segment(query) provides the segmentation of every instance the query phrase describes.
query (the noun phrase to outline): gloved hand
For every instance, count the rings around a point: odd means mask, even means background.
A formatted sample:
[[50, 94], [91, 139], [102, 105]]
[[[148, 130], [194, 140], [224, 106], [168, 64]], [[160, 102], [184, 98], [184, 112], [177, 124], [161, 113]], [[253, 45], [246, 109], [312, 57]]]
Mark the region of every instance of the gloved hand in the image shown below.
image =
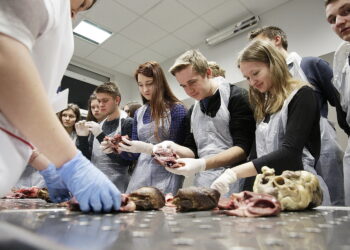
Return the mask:
[[125, 138], [122, 137], [122, 141], [124, 141], [118, 144], [118, 150], [127, 152], [136, 153], [141, 153], [150, 154], [150, 156], [153, 152], [153, 144], [147, 143], [141, 141], [133, 140], [129, 140]]
[[184, 166], [176, 168], [164, 167], [170, 172], [178, 175], [182, 175], [186, 177], [192, 176], [199, 172], [204, 171], [206, 167], [206, 163], [205, 159], [199, 158], [201, 159], [187, 158], [181, 158], [177, 160], [177, 163], [182, 163], [185, 165]]
[[102, 133], [102, 129], [99, 123], [97, 123], [93, 121], [89, 121], [85, 123], [85, 127], [86, 126], [88, 127], [90, 132], [96, 137], [101, 133]]
[[101, 151], [106, 154], [109, 154], [114, 152], [111, 146], [112, 145], [111, 142], [110, 142], [106, 140], [105, 140], [101, 142], [100, 147]]
[[233, 169], [229, 168], [225, 170], [223, 174], [218, 177], [212, 184], [210, 188], [215, 189], [220, 192], [221, 196], [222, 195], [226, 194], [229, 190], [229, 185], [232, 184], [237, 181], [237, 175]]
[[58, 203], [63, 202], [68, 200], [72, 197], [71, 196], [66, 186], [56, 171], [56, 167], [52, 164], [49, 164], [47, 168], [44, 170], [39, 171], [39, 172], [44, 178], [47, 188], [48, 188], [49, 196], [52, 202]]
[[96, 212], [102, 211], [107, 212], [111, 211], [112, 209], [119, 210], [121, 202], [121, 194], [114, 184], [98, 169], [87, 159], [83, 156], [80, 150], [73, 159], [62, 165], [62, 167], [58, 168], [57, 172], [74, 196], [75, 196], [79, 203], [81, 210], [85, 212], [92, 210]]
[[153, 150], [152, 150], [154, 154], [158, 149], [165, 149], [163, 150], [169, 149], [173, 149], [171, 150], [175, 151], [174, 147], [175, 143], [172, 141], [167, 140], [165, 141], [164, 141], [153, 146]]
[[76, 123], [75, 122], [75, 127], [77, 135], [80, 136], [88, 136], [90, 132], [89, 127], [85, 126], [86, 121], [84, 120], [85, 121], [80, 121]]

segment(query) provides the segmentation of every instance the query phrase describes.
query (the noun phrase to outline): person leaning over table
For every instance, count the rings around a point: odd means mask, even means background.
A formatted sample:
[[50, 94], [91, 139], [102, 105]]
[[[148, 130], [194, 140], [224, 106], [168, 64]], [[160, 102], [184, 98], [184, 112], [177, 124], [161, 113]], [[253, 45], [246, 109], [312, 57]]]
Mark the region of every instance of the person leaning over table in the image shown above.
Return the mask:
[[[284, 170], [305, 170], [317, 175], [314, 169], [320, 154], [320, 127], [319, 123], [320, 115], [318, 103], [313, 90], [308, 83], [293, 79], [288, 69], [284, 56], [268, 41], [256, 40], [251, 43], [239, 54], [238, 65], [244, 77], [248, 80], [250, 101], [254, 109], [254, 114], [257, 122], [257, 126], [255, 134], [257, 159], [226, 170], [211, 186], [222, 194], [228, 193], [229, 185], [241, 178], [256, 176], [264, 165], [274, 169], [277, 175], [281, 174]], [[330, 200], [328, 189], [322, 177], [317, 176], [323, 192], [323, 205], [330, 205]]]
[[[186, 119], [186, 128], [184, 132], [187, 135], [183, 146], [170, 142], [166, 141], [155, 146], [171, 148], [181, 157], [193, 157], [191, 158], [183, 158], [177, 161], [185, 163], [185, 166], [175, 169], [166, 168], [169, 172], [186, 176], [191, 176], [195, 175], [194, 182], [194, 186], [206, 187], [210, 187], [213, 181], [221, 175], [228, 167], [244, 162], [249, 154], [254, 137], [255, 123], [252, 110], [249, 105], [247, 91], [232, 84], [223, 78], [213, 78], [211, 69], [206, 58], [198, 50], [189, 50], [177, 58], [174, 64], [169, 70], [175, 77], [188, 96], [195, 99], [195, 103], [188, 112]], [[241, 191], [243, 185], [237, 182], [230, 186], [230, 193]], [[195, 156], [201, 159], [193, 159]]]
[[316, 57], [302, 57], [295, 52], [288, 52], [288, 43], [287, 34], [281, 28], [274, 26], [268, 26], [259, 28], [250, 32], [249, 40], [254, 40], [259, 39], [271, 42], [284, 56], [290, 72], [293, 78], [310, 83], [312, 86], [320, 106], [320, 123], [321, 143], [320, 156], [315, 168], [318, 175], [322, 176], [326, 183], [330, 193], [332, 205], [344, 205], [343, 160], [344, 153], [337, 141], [337, 135], [333, 124], [328, 119], [328, 104], [336, 108], [338, 121], [343, 130], [346, 132], [350, 129], [344, 118], [344, 113], [341, 109], [338, 92], [332, 83], [333, 73], [331, 68], [327, 62], [320, 58]]
[[[94, 90], [98, 101], [101, 114], [106, 115], [105, 119], [99, 123], [92, 121], [81, 121], [76, 124], [76, 130], [78, 135], [77, 146], [84, 153], [91, 157], [91, 162], [106, 175], [121, 192], [125, 192], [129, 182], [130, 177], [128, 170], [132, 163], [131, 161], [123, 159], [117, 154], [112, 153], [108, 154], [102, 153], [100, 146], [106, 136], [112, 137], [118, 134], [123, 135], [127, 135], [131, 137], [132, 133], [133, 118], [128, 117], [126, 113], [121, 110], [119, 106], [122, 98], [118, 85], [113, 82], [107, 82], [100, 85]], [[89, 134], [92, 138], [92, 144], [88, 146], [89, 151], [87, 152], [86, 144], [89, 144]]]
[[[119, 143], [119, 149], [120, 155], [126, 159], [137, 160], [136, 166], [132, 174], [126, 193], [132, 192], [139, 188], [146, 186], [152, 186], [157, 188], [164, 193], [171, 193], [176, 194], [178, 189], [182, 187], [184, 179], [183, 176], [176, 175], [168, 172], [157, 162], [152, 158], [153, 149], [153, 145], [165, 140], [171, 140], [181, 144], [184, 139], [183, 133], [185, 117], [187, 111], [184, 106], [173, 93], [166, 79], [163, 71], [160, 65], [154, 61], [149, 61], [139, 65], [134, 74], [143, 102], [143, 106], [137, 110], [134, 116], [134, 121], [132, 129], [132, 141], [123, 137], [123, 142]], [[101, 144], [104, 153], [111, 153], [110, 145], [106, 141]]]
[[0, 195], [6, 194], [16, 182], [23, 171], [33, 151], [33, 145], [48, 159], [47, 164], [35, 164], [45, 179], [52, 200], [56, 202], [66, 200], [70, 191], [76, 197], [83, 211], [109, 211], [113, 209], [118, 210], [121, 203], [121, 194], [111, 181], [78, 151], [67, 133], [60, 123], [49, 101], [55, 97], [56, 91], [73, 53], [74, 43], [72, 28], [72, 19], [81, 11], [89, 9], [97, 1], [91, 0], [78, 0], [64, 1], [48, 0], [44, 1], [8, 0], [2, 0], [0, 11], [0, 139], [1, 143], [0, 158]]

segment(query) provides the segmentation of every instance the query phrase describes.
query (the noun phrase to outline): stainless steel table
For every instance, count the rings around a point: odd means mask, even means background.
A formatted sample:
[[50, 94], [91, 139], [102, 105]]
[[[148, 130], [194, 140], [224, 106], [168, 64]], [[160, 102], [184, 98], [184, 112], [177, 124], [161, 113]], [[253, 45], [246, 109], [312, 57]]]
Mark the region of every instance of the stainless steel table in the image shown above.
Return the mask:
[[342, 207], [320, 207], [311, 211], [282, 213], [277, 217], [247, 218], [231, 217], [214, 213], [209, 211], [203, 212], [175, 213], [174, 209], [165, 209], [161, 211], [138, 212], [132, 213], [88, 214], [68, 211], [64, 208], [58, 208], [53, 204], [48, 204], [41, 200], [0, 200], [0, 249], [9, 244], [15, 248], [21, 244], [33, 247], [28, 249], [117, 249], [139, 250], [162, 249], [168, 250], [175, 249], [204, 249], [217, 250], [228, 249], [232, 250], [245, 249], [350, 249], [350, 208]]

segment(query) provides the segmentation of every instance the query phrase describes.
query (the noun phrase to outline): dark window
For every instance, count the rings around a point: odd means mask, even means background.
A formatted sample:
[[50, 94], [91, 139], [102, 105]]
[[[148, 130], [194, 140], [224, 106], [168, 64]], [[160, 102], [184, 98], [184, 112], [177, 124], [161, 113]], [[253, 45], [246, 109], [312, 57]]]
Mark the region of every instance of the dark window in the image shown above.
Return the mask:
[[85, 109], [87, 109], [87, 103], [90, 96], [96, 88], [98, 86], [91, 84], [66, 76], [64, 76], [61, 83], [60, 90], [61, 91], [62, 91], [68, 87], [69, 91], [68, 103], [73, 103], [77, 104], [80, 108]]

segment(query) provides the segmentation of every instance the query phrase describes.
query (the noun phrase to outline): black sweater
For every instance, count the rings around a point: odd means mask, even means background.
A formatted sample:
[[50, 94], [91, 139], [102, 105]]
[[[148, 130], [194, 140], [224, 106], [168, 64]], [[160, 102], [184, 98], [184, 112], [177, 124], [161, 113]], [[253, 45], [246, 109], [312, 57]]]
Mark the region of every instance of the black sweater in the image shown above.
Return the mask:
[[[264, 156], [253, 160], [253, 163], [258, 173], [261, 173], [261, 169], [264, 165], [275, 169], [276, 174], [280, 174], [285, 170], [293, 170], [291, 171], [303, 170], [302, 157], [302, 151], [305, 146], [308, 149], [315, 159], [315, 165], [320, 155], [320, 128], [319, 124], [320, 116], [319, 106], [313, 90], [309, 86], [304, 86], [297, 92], [289, 104], [288, 109], [288, 119], [286, 127], [286, 131], [281, 148]], [[256, 148], [254, 143], [252, 155], [256, 154]], [[268, 122], [270, 117], [267, 117], [264, 122]]]
[[[247, 91], [241, 88], [231, 84], [230, 89], [230, 96], [228, 105], [228, 109], [230, 113], [230, 120], [229, 124], [230, 132], [232, 137], [233, 143], [232, 147], [235, 146], [241, 147], [245, 152], [247, 156], [249, 155], [254, 138], [255, 134], [255, 122], [252, 110], [251, 110], [248, 99]], [[202, 112], [209, 116], [214, 117], [218, 111], [221, 105], [220, 92], [216, 91], [214, 95], [206, 98], [200, 101], [200, 107]], [[197, 158], [198, 156], [197, 147], [194, 138], [193, 133], [191, 133], [191, 117], [193, 109], [193, 105], [188, 112], [187, 117], [186, 115], [185, 141], [183, 145], [191, 149], [195, 154]]]

